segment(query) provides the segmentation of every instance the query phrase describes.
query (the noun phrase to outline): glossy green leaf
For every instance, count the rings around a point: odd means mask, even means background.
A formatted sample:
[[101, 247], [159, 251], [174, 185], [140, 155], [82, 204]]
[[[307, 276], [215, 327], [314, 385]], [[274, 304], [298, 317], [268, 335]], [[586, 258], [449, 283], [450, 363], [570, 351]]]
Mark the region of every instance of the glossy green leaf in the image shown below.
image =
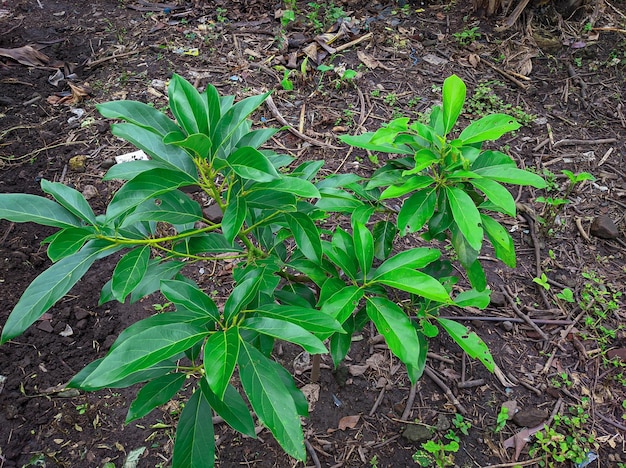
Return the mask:
[[538, 175], [525, 170], [506, 166], [490, 166], [474, 170], [475, 173], [487, 178], [500, 182], [526, 186], [527, 185], [537, 188], [545, 188], [547, 185], [544, 179]]
[[400, 197], [411, 192], [425, 188], [431, 185], [435, 182], [433, 177], [416, 175], [411, 177], [400, 185], [392, 185], [390, 186], [382, 192], [379, 198], [381, 200]]
[[132, 124], [115, 124], [111, 126], [111, 130], [114, 135], [129, 142], [149, 155], [152, 159], [166, 164], [170, 170], [176, 170], [181, 171], [193, 178], [197, 178], [197, 170], [191, 155], [183, 149], [172, 145], [168, 145], [163, 142], [163, 136], [157, 134], [145, 129]]
[[169, 105], [171, 110], [175, 117], [178, 124], [182, 126], [188, 135], [199, 133], [209, 135], [209, 127], [207, 114], [208, 108], [206, 102], [195, 88], [187, 81], [175, 73], [170, 80], [168, 88]]
[[356, 279], [357, 267], [357, 260], [353, 253], [350, 254], [340, 249], [335, 247], [330, 243], [324, 240], [322, 243], [324, 253], [329, 260], [346, 274], [350, 278], [354, 280]]
[[196, 133], [192, 134], [182, 139], [180, 133], [173, 133], [165, 136], [163, 140], [164, 143], [176, 146], [187, 150], [193, 153], [198, 158], [205, 159], [210, 155], [213, 144], [209, 137], [202, 133]]
[[471, 122], [459, 135], [459, 139], [462, 140], [464, 145], [469, 145], [486, 141], [491, 141], [499, 139], [502, 135], [520, 128], [521, 126], [514, 118], [506, 114], [489, 114], [476, 121]]
[[415, 163], [413, 168], [409, 170], [403, 171], [402, 175], [405, 176], [417, 174], [430, 167], [441, 158], [429, 148], [422, 148], [416, 152], [414, 157]]
[[345, 358], [351, 347], [352, 343], [352, 336], [354, 332], [354, 320], [352, 316], [349, 319], [345, 321], [344, 326], [345, 333], [334, 333], [330, 336], [329, 340], [330, 354], [333, 360], [335, 370]]
[[53, 263], [63, 258], [78, 252], [88, 239], [94, 236], [93, 232], [87, 229], [70, 227], [58, 232], [49, 244], [47, 251], [48, 256]]
[[185, 263], [178, 261], [162, 261], [158, 259], [154, 259], [149, 262], [147, 270], [141, 282], [135, 288], [131, 294], [131, 304], [154, 292], [159, 290], [160, 286], [162, 280], [167, 280], [172, 278], [184, 267]]
[[383, 297], [368, 297], [366, 303], [366, 310], [368, 315], [375, 325], [377, 329], [384, 337], [389, 348], [402, 362], [414, 367], [418, 366], [418, 359], [420, 355], [420, 345], [415, 328], [403, 310], [393, 302]]
[[373, 276], [376, 278], [388, 272], [390, 272], [398, 268], [420, 269], [423, 268], [432, 262], [440, 258], [441, 253], [438, 249], [421, 247], [407, 250], [401, 252], [388, 259], [384, 262], [373, 272]]
[[298, 212], [294, 213], [289, 213], [285, 215], [287, 221], [297, 246], [308, 259], [320, 264], [322, 256], [322, 246], [319, 230], [311, 218], [303, 213]]
[[249, 190], [254, 191], [258, 189], [268, 189], [290, 193], [303, 198], [320, 198], [321, 196], [317, 187], [307, 180], [294, 177], [283, 177], [279, 179], [264, 183], [258, 183], [252, 186]]
[[143, 247], [138, 247], [130, 251], [121, 258], [114, 270], [112, 277], [112, 283], [111, 287], [114, 298], [120, 302], [124, 302], [126, 297], [142, 280], [147, 270], [150, 257], [150, 246], [146, 245]]
[[155, 408], [168, 402], [181, 388], [187, 376], [182, 373], [170, 373], [154, 379], [144, 385], [130, 405], [126, 418], [125, 423], [141, 418], [148, 414]]
[[215, 461], [215, 442], [211, 408], [202, 391], [198, 388], [186, 403], [180, 415], [176, 431], [172, 463], [172, 468], [213, 468]]
[[426, 337], [421, 331], [417, 331], [417, 335], [420, 346], [420, 350], [419, 354], [416, 359], [417, 363], [406, 364], [407, 371], [410, 381], [416, 382], [422, 377], [426, 364], [427, 357], [428, 351], [428, 346], [429, 342]]
[[442, 89], [442, 100], [444, 133], [447, 134], [454, 126], [461, 112], [466, 96], [466, 87], [464, 82], [456, 75], [452, 75], [444, 81]]
[[360, 223], [353, 223], [354, 237], [354, 252], [360, 268], [365, 276], [371, 268], [374, 256], [374, 242], [373, 235], [365, 225]]
[[162, 280], [160, 286], [160, 290], [167, 300], [188, 310], [208, 317], [214, 322], [219, 322], [219, 312], [217, 307], [213, 300], [196, 286], [185, 281], [173, 280]]
[[130, 181], [126, 182], [115, 194], [107, 208], [106, 216], [108, 221], [113, 220], [122, 214], [136, 207], [142, 203], [152, 198], [155, 198], [162, 194], [175, 190], [183, 186], [193, 185], [195, 180], [183, 172], [160, 169], [153, 169], [140, 174]]
[[178, 253], [190, 255], [218, 253], [235, 253], [242, 252], [242, 248], [236, 244], [229, 243], [223, 235], [218, 233], [206, 233], [198, 235], [192, 236], [175, 245], [173, 250]]
[[385, 260], [390, 254], [392, 250], [394, 241], [398, 231], [394, 223], [387, 221], [378, 221], [374, 226], [372, 232], [374, 239], [374, 255], [379, 260]]
[[82, 249], [73, 255], [63, 258], [36, 277], [24, 292], [5, 323], [0, 340], [1, 344], [21, 334], [69, 291], [83, 276], [95, 261], [121, 249], [105, 241], [91, 240]]
[[246, 195], [246, 201], [249, 208], [256, 208], [264, 210], [272, 210], [280, 212], [287, 212], [296, 211], [296, 206], [297, 200], [293, 193], [276, 191], [272, 189], [266, 189], [262, 190], [256, 190], [251, 192]]
[[405, 200], [398, 215], [398, 228], [402, 233], [409, 232], [415, 232], [421, 229], [428, 220], [433, 216], [437, 198], [437, 194], [435, 189], [418, 191]]
[[46, 179], [42, 179], [41, 184], [42, 190], [46, 193], [50, 194], [57, 202], [73, 214], [90, 224], [95, 226], [96, 222], [95, 215], [91, 207], [82, 194], [82, 193], [70, 187], [60, 183], [47, 181]]
[[129, 226], [142, 221], [155, 221], [166, 222], [173, 225], [179, 225], [198, 222], [204, 218], [200, 204], [178, 189], [173, 191], [161, 194], [158, 198], [151, 198], [137, 206], [133, 212], [125, 218], [121, 226]]
[[343, 332], [341, 324], [333, 317], [312, 308], [308, 308], [293, 306], [289, 306], [274, 304], [267, 304], [254, 311], [258, 315], [265, 317], [273, 318], [290, 322], [303, 328], [312, 333], [322, 335], [334, 332]]
[[288, 321], [265, 317], [250, 317], [241, 322], [240, 328], [252, 330], [285, 341], [299, 345], [306, 351], [312, 354], [326, 354], [327, 350], [322, 341], [304, 328]]
[[376, 144], [372, 142], [373, 132], [369, 132], [359, 135], [343, 135], [339, 137], [341, 141], [351, 146], [361, 148], [372, 151], [379, 152], [397, 154], [413, 154], [414, 151], [409, 147], [405, 145], [398, 145], [391, 143], [384, 143]]
[[478, 169], [487, 167], [494, 166], [516, 167], [515, 161], [511, 157], [506, 154], [499, 151], [487, 150], [481, 152], [471, 165], [470, 170], [475, 171]]
[[451, 301], [447, 292], [443, 285], [434, 278], [424, 273], [405, 267], [401, 267], [387, 272], [377, 277], [375, 281], [397, 289], [415, 294], [436, 301], [444, 303], [450, 303]]
[[135, 177], [139, 174], [146, 171], [159, 168], [164, 169], [171, 169], [171, 167], [167, 164], [160, 161], [152, 160], [135, 160], [113, 165], [102, 178], [103, 181], [112, 180], [129, 180]]
[[[226, 147], [234, 147], [238, 142], [239, 138], [236, 138], [241, 127], [245, 126], [248, 116], [266, 100], [270, 93], [269, 92], [264, 94], [251, 96], [242, 100], [231, 106], [227, 105], [222, 107], [222, 115], [219, 121], [215, 126], [215, 130], [213, 134], [213, 139], [218, 148], [225, 153]], [[225, 103], [224, 99], [230, 99], [232, 102], [232, 96], [224, 96], [222, 103]], [[245, 131], [240, 138], [249, 132]]]
[[248, 343], [243, 342], [239, 356], [239, 364], [241, 383], [259, 420], [270, 430], [283, 449], [291, 456], [302, 461], [306, 459], [306, 451], [304, 445], [304, 438], [297, 408], [289, 391], [282, 382], [280, 376], [273, 367], [268, 358]]
[[469, 290], [461, 292], [454, 298], [454, 302], [457, 306], [462, 307], [475, 307], [480, 309], [484, 309], [489, 305], [490, 301], [490, 295], [491, 291], [489, 289], [485, 289], [481, 291], [474, 289]]
[[233, 373], [236, 365], [240, 346], [239, 330], [236, 326], [223, 331], [219, 331], [211, 335], [204, 345], [204, 361], [205, 377], [211, 389], [221, 401], [222, 400]]
[[508, 266], [515, 269], [516, 263], [516, 258], [514, 242], [508, 231], [499, 223], [489, 216], [481, 215], [482, 223], [487, 237], [495, 249], [496, 257], [503, 261]]
[[62, 228], [73, 227], [81, 227], [82, 224], [79, 218], [59, 204], [49, 199], [40, 196], [28, 194], [0, 194], [0, 219], [5, 219], [9, 221], [18, 223], [31, 222], [43, 225]]
[[360, 301], [364, 294], [363, 289], [356, 287], [358, 286], [351, 285], [340, 289], [335, 293], [326, 299], [324, 301], [321, 305], [321, 312], [335, 318], [339, 323], [343, 324], [352, 314], [358, 306]]
[[111, 350], [96, 369], [83, 383], [84, 388], [106, 386], [131, 375], [149, 368], [153, 365], [181, 353], [203, 339], [210, 333], [205, 328], [185, 323], [172, 323], [158, 326], [144, 330], [130, 337]]
[[479, 359], [490, 372], [494, 372], [495, 366], [492, 356], [487, 346], [481, 338], [473, 332], [471, 332], [463, 325], [450, 319], [436, 318], [439, 323], [446, 331], [450, 336], [470, 357]]
[[482, 178], [480, 179], [470, 179], [469, 181], [474, 187], [483, 192], [488, 199], [495, 205], [501, 208], [507, 215], [514, 217], [516, 216], [516, 207], [514, 198], [508, 190], [503, 186], [491, 179]]
[[280, 178], [279, 174], [269, 160], [259, 151], [250, 147], [242, 147], [229, 154], [226, 160], [229, 166], [237, 174], [245, 179], [249, 179], [258, 182], [270, 182]]
[[246, 403], [238, 391], [232, 385], [228, 385], [222, 399], [219, 399], [210, 388], [206, 380], [202, 379], [200, 382], [202, 392], [213, 410], [230, 426], [235, 430], [247, 436], [255, 439], [257, 438], [253, 419], [249, 409]]
[[357, 208], [363, 205], [363, 202], [358, 199], [353, 195], [343, 190], [335, 188], [320, 188], [321, 197], [322, 198], [315, 203], [316, 208], [329, 212], [352, 212]]
[[231, 292], [224, 306], [223, 313], [225, 321], [229, 321], [233, 317], [249, 303], [251, 302], [258, 292], [262, 282], [262, 278], [260, 276], [246, 279], [235, 286]]
[[158, 111], [155, 107], [138, 101], [118, 100], [95, 105], [97, 109], [102, 116], [109, 119], [120, 119], [136, 125], [145, 129], [163, 136], [171, 132], [180, 131], [178, 126], [162, 112]]
[[464, 191], [456, 187], [446, 187], [446, 192], [451, 211], [455, 222], [463, 235], [471, 247], [480, 252], [484, 234], [481, 225], [481, 220], [479, 212], [470, 196]]
[[227, 242], [232, 244], [235, 238], [240, 232], [243, 226], [247, 213], [247, 207], [245, 199], [243, 197], [235, 196], [229, 203], [224, 213], [222, 221], [222, 231]]

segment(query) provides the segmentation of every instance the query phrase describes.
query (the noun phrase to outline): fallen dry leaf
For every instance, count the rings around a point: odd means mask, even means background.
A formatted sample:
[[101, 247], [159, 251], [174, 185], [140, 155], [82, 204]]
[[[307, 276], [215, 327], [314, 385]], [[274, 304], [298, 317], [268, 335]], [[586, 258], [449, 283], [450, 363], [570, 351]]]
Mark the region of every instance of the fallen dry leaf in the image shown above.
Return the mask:
[[360, 50], [357, 50], [357, 55], [360, 61], [364, 63], [367, 67], [371, 69], [375, 69], [379, 67], [380, 63], [377, 59], [370, 55]]
[[0, 56], [11, 58], [19, 63], [27, 66], [40, 67], [49, 66], [50, 58], [33, 47], [28, 45], [17, 48], [8, 49], [0, 48]]
[[346, 416], [340, 419], [339, 423], [338, 424], [338, 429], [341, 430], [350, 429], [354, 429], [360, 419], [360, 415], [352, 415], [350, 416]]

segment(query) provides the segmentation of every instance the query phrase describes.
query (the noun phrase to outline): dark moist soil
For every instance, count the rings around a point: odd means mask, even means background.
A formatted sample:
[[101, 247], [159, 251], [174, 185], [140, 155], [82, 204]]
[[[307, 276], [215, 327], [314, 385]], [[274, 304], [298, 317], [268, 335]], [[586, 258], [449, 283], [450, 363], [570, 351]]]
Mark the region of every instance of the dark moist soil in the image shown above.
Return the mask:
[[[87, 2], [54, 0], [2, 1], [0, 8], [0, 49], [15, 49], [29, 44], [46, 56], [34, 63], [34, 52], [19, 61], [0, 55], [0, 191], [41, 194], [40, 179], [59, 181], [81, 190], [100, 213], [117, 186], [99, 181], [115, 156], [134, 150], [110, 134], [109, 125], [95, 110], [96, 103], [117, 99], [135, 99], [165, 109], [164, 83], [175, 71], [202, 89], [209, 82], [240, 99], [272, 88], [278, 112], [297, 128], [300, 124], [314, 144], [284, 130], [271, 145], [302, 160], [324, 158], [326, 173], [351, 170], [367, 177], [378, 165], [361, 151], [335, 150], [337, 135], [375, 129], [399, 114], [416, 118], [439, 100], [443, 78], [455, 73], [466, 81], [470, 97], [477, 88], [491, 88], [492, 97], [474, 101], [464, 119], [502, 110], [507, 103], [536, 118], [500, 144], [522, 166], [550, 172], [552, 193], [514, 189], [521, 215], [507, 224], [517, 244], [518, 266], [514, 271], [493, 260], [491, 251], [484, 258], [495, 300], [485, 312], [444, 310], [445, 315], [473, 314], [465, 322], [487, 342], [503, 375], [500, 379], [466, 356], [449, 338], [432, 339], [429, 365], [458, 402], [452, 403], [441, 386], [425, 375], [419, 383], [413, 404], [402, 420], [410, 390], [405, 372], [370, 328], [358, 335], [345, 366], [333, 373], [328, 359], [319, 383], [319, 397], [305, 423], [305, 435], [322, 466], [417, 467], [411, 457], [422, 445], [409, 434], [421, 424], [431, 429], [425, 439], [443, 440], [455, 413], [464, 410], [472, 428], [461, 438], [454, 464], [466, 467], [512, 462], [516, 451], [504, 442], [522, 429], [546, 422], [552, 410], [581, 404], [588, 418], [577, 436], [595, 436], [598, 459], [587, 466], [615, 467], [624, 457], [626, 335], [624, 298], [604, 299], [624, 290], [624, 235], [626, 123], [626, 10], [624, 1], [596, 2], [569, 18], [559, 18], [551, 4], [526, 11], [511, 28], [497, 32], [504, 18], [475, 18], [466, 2], [438, 3], [424, 6], [371, 2], [335, 3], [356, 20], [333, 48], [362, 37], [361, 41], [320, 62], [359, 71], [353, 83], [342, 83], [336, 73], [308, 70], [305, 77], [293, 75], [294, 91], [281, 90], [279, 65], [301, 65], [303, 48], [315, 37], [313, 7], [298, 1], [299, 21], [280, 34], [279, 3], [260, 0], [200, 2], [164, 6], [126, 0]], [[123, 419], [138, 388], [108, 390], [91, 393], [65, 391], [63, 385], [86, 364], [104, 355], [116, 336], [131, 323], [153, 314], [163, 298], [151, 297], [134, 304], [98, 303], [99, 291], [113, 271], [115, 258], [95, 265], [85, 278], [22, 336], [0, 347], [0, 466], [126, 467], [164, 467], [170, 464], [176, 418], [185, 396], [126, 426]], [[55, 230], [3, 221], [0, 225], [0, 324], [4, 322], [28, 284], [50, 264], [41, 242]], [[285, 456], [266, 429], [251, 441], [218, 424], [218, 466], [303, 466]], [[536, 196], [562, 196], [568, 182], [560, 170], [592, 173], [597, 180], [579, 185], [552, 225], [540, 225], [543, 207]], [[275, 357], [294, 373], [300, 387], [309, 383], [309, 371], [292, 347], [276, 348]], [[204, 275], [196, 264], [190, 272], [225, 300], [230, 283], [208, 264]], [[501, 432], [494, 431], [500, 406], [512, 400], [530, 420], [507, 423]], [[567, 286], [579, 302], [596, 291], [594, 305], [581, 308], [555, 296]], [[281, 126], [276, 114], [265, 108], [253, 117], [258, 125]], [[591, 227], [603, 215], [617, 227], [617, 235]], [[547, 292], [532, 281], [539, 269], [549, 276], [551, 289]], [[531, 319], [566, 321], [538, 324], [539, 332], [521, 320], [513, 307]], [[48, 78], [59, 70], [68, 78], [53, 86]], [[518, 461], [529, 460], [528, 445], [519, 448]], [[460, 44], [475, 26], [482, 35]], [[328, 3], [319, 10], [318, 19], [333, 12]], [[418, 236], [405, 238], [407, 247], [421, 244]]]

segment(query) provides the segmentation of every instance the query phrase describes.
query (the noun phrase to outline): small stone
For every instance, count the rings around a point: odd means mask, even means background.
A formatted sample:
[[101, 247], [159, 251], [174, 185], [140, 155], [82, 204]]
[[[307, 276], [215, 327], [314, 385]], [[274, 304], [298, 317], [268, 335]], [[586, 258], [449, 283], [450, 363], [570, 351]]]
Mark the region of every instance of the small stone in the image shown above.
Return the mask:
[[426, 426], [419, 424], [411, 424], [406, 427], [403, 432], [402, 435], [404, 438], [411, 442], [417, 443], [422, 442], [429, 440], [432, 436], [431, 430]]
[[205, 218], [212, 222], [217, 223], [221, 222], [223, 214], [220, 208], [217, 204], [214, 203], [203, 209], [203, 214]]
[[619, 232], [614, 222], [609, 216], [605, 215], [600, 215], [595, 218], [590, 228], [590, 232], [593, 236], [605, 239], [614, 239], [619, 236]]
[[87, 325], [87, 320], [85, 319], [83, 319], [76, 322], [75, 327], [76, 329], [81, 330], [85, 329]]
[[86, 200], [89, 200], [93, 198], [98, 195], [98, 192], [95, 186], [91, 185], [85, 185], [83, 189], [82, 194]]
[[498, 307], [502, 307], [506, 305], [506, 300], [504, 294], [498, 291], [493, 291], [490, 296], [490, 304], [493, 306]]
[[540, 424], [545, 421], [548, 417], [548, 413], [546, 411], [536, 408], [528, 408], [530, 409], [521, 410], [514, 415], [512, 419], [515, 423], [521, 427], [534, 427]]
[[70, 170], [74, 171], [75, 172], [84, 172], [86, 168], [85, 166], [87, 160], [87, 156], [83, 155], [78, 155], [71, 158], [70, 159], [68, 163]]
[[513, 325], [512, 322], [508, 321], [503, 321], [501, 325], [504, 330], [506, 331], [510, 331], [513, 329]]
[[81, 320], [85, 319], [90, 315], [89, 311], [85, 309], [80, 307], [76, 307], [74, 310], [74, 316], [77, 320]]
[[50, 321], [44, 320], [45, 321], [41, 321], [37, 326], [38, 329], [46, 332], [51, 333], [55, 330], [54, 329], [51, 324]]
[[440, 413], [438, 416], [435, 426], [438, 432], [444, 432], [448, 430], [451, 426], [449, 418], [445, 416], [446, 415]]
[[116, 161], [114, 159], [110, 158], [103, 160], [100, 165], [101, 168], [107, 170], [114, 166], [116, 163]]

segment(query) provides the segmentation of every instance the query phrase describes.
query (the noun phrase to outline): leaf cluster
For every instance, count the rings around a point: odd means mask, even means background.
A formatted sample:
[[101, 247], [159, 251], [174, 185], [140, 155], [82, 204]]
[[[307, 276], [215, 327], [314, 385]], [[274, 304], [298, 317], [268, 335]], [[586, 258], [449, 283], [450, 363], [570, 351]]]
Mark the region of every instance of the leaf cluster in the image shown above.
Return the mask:
[[[159, 290], [171, 306], [124, 329], [105, 356], [89, 364], [72, 379], [69, 386], [88, 390], [143, 385], [128, 411], [127, 422], [140, 418], [175, 396], [186, 385], [194, 389], [177, 422], [173, 467], [214, 466], [213, 411], [240, 433], [255, 437], [251, 408], [288, 454], [303, 461], [306, 455], [300, 418], [307, 415], [309, 405], [287, 370], [270, 358], [276, 340], [290, 342], [313, 354], [330, 353], [336, 366], [348, 355], [352, 335], [372, 321], [392, 352], [405, 364], [410, 381], [415, 384], [424, 371], [429, 338], [444, 330], [469, 354], [493, 371], [496, 365], [485, 343], [460, 323], [437, 316], [440, 306], [487, 306], [490, 292], [478, 258], [485, 236], [505, 264], [515, 266], [514, 242], [495, 215], [515, 216], [515, 202], [503, 183], [543, 187], [542, 178], [518, 168], [506, 153], [480, 149], [483, 142], [496, 139], [519, 126], [509, 115], [490, 115], [470, 124], [454, 139], [449, 138], [464, 103], [466, 85], [453, 75], [443, 85], [443, 105], [433, 109], [428, 125], [398, 118], [374, 133], [344, 138], [345, 142], [368, 150], [398, 155], [367, 180], [350, 173], [320, 176], [321, 160], [295, 164], [292, 157], [262, 148], [277, 130], [269, 128], [252, 129], [251, 114], [265, 101], [268, 93], [234, 102], [234, 96], [220, 96], [213, 85], [200, 94], [191, 84], [175, 74], [168, 87], [169, 105], [174, 119], [145, 104], [133, 101], [114, 101], [97, 106], [102, 116], [116, 120], [111, 132], [142, 150], [151, 158], [115, 165], [104, 177], [124, 182], [102, 214], [95, 214], [80, 192], [62, 184], [42, 180], [42, 189], [48, 196], [0, 193], [0, 219], [53, 226], [60, 230], [45, 240], [53, 265], [30, 283], [2, 329], [2, 343], [20, 335], [73, 287], [95, 262], [121, 251], [118, 263], [101, 292], [100, 301], [134, 302]], [[232, 262], [233, 287], [225, 304], [219, 308], [208, 293], [180, 272], [186, 264], [205, 261]], [[473, 288], [453, 293], [452, 287], [458, 280], [439, 249], [432, 247], [398, 248], [400, 236], [419, 232], [426, 241], [441, 240], [452, 244]], [[218, 208], [222, 215], [208, 217], [203, 210], [204, 199]], [[397, 212], [389, 208], [391, 198], [402, 206]], [[338, 217], [345, 219], [344, 228], [337, 224]]]

